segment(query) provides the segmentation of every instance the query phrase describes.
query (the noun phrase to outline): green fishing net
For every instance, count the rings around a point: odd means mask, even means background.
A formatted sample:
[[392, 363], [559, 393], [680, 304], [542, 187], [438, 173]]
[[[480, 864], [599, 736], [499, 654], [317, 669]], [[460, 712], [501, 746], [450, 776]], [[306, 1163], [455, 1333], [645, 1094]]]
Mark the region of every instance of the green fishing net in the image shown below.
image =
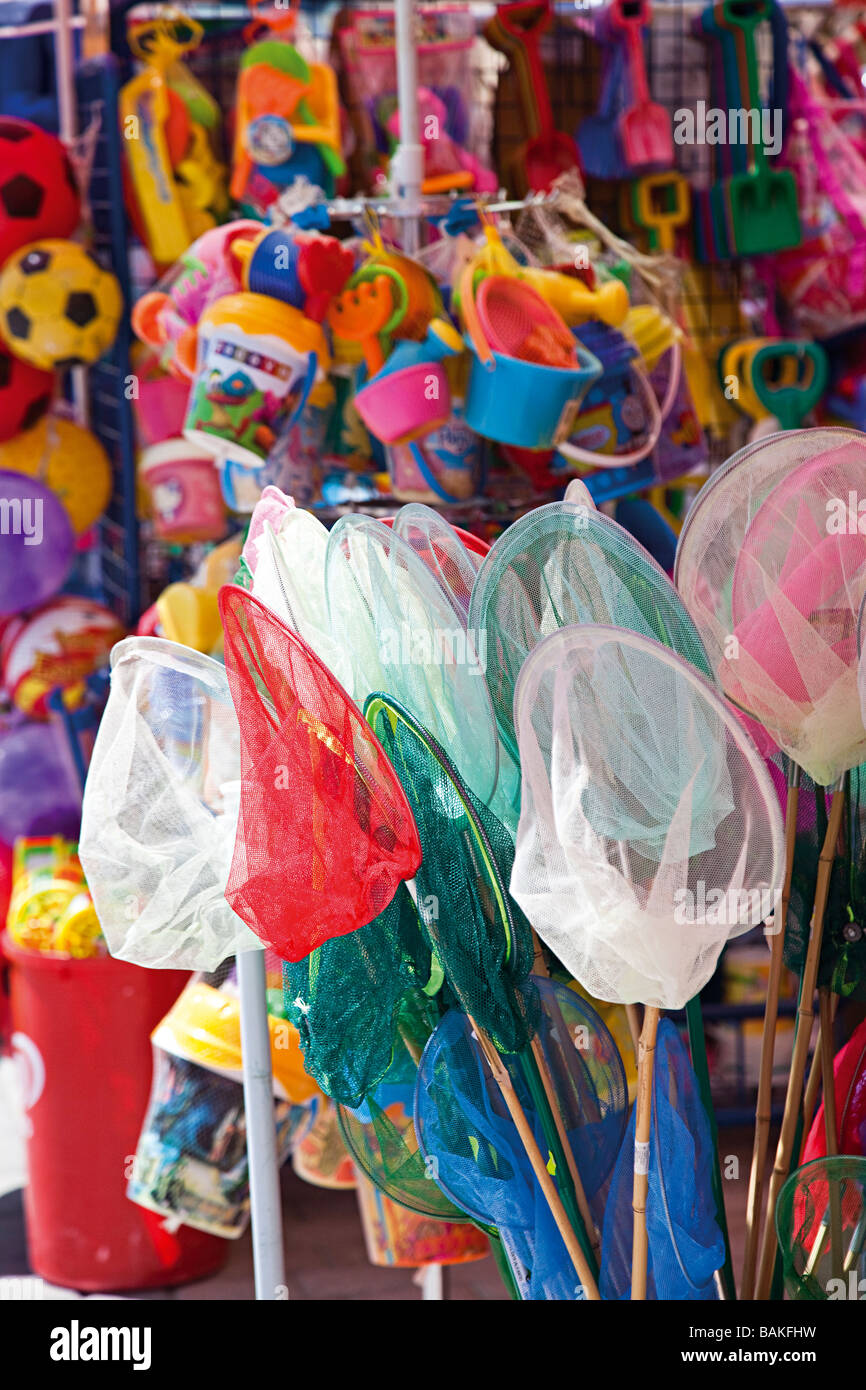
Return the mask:
[[866, 1267], [866, 1157], [837, 1156], [817, 1159], [795, 1170], [781, 1190], [776, 1207], [775, 1220], [783, 1262], [785, 1285], [790, 1298], [803, 1301], [843, 1301], [860, 1299]]
[[431, 972], [431, 952], [420, 929], [413, 899], [403, 884], [380, 916], [355, 932], [328, 941], [297, 963], [283, 963], [284, 996], [288, 1017], [299, 1032], [306, 1070], [329, 1097], [347, 1106], [359, 1106], [391, 1067], [402, 999], [408, 990], [428, 983]]
[[468, 619], [470, 630], [486, 634], [487, 679], [503, 741], [516, 753], [513, 707], [516, 679], [529, 653], [545, 636], [562, 627], [582, 622], [622, 627], [664, 643], [714, 681], [708, 658], [694, 624], [675, 589], [657, 563], [629, 533], [605, 515], [580, 504], [559, 502], [539, 507], [514, 523], [496, 542], [482, 564], [472, 590]]
[[[398, 1020], [398, 1035], [392, 1065], [377, 1087], [360, 1107], [337, 1107], [340, 1129], [348, 1150], [359, 1167], [381, 1191], [398, 1203], [421, 1215], [452, 1221], [468, 1221], [466, 1213], [449, 1199], [436, 1183], [437, 1165], [426, 1160], [420, 1151], [414, 1124], [414, 1100], [420, 1056], [431, 1030], [429, 1022], [438, 1022], [438, 1011], [431, 1017], [429, 1000], [425, 1009], [423, 997], [414, 992], [405, 996]], [[418, 1035], [422, 1030], [426, 1035], [422, 1044]]]
[[506, 886], [515, 851], [507, 831], [464, 785], [442, 749], [408, 711], [390, 696], [372, 695], [364, 710], [402, 783], [415, 818], [424, 857], [415, 878], [416, 900], [423, 929], [461, 1008], [487, 1032], [501, 1053], [521, 1052], [537, 1031], [539, 1012], [538, 994], [530, 980], [534, 951], [530, 924], [510, 897]]

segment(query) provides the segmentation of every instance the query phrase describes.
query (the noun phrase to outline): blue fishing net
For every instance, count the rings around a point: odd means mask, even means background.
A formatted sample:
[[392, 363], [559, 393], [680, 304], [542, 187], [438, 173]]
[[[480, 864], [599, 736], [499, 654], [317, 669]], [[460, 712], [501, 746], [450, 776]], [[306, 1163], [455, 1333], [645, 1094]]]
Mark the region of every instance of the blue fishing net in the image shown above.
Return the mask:
[[[723, 1237], [716, 1220], [712, 1189], [712, 1141], [709, 1123], [699, 1097], [697, 1081], [685, 1046], [673, 1022], [663, 1018], [659, 1025], [654, 1072], [647, 1208], [648, 1256], [647, 1299], [670, 1301], [711, 1301], [719, 1298], [713, 1274], [724, 1264], [725, 1252]], [[600, 1289], [603, 1300], [630, 1299], [633, 1226], [632, 1196], [633, 1188], [635, 1118], [633, 1113], [612, 1179], [604, 1221]]]

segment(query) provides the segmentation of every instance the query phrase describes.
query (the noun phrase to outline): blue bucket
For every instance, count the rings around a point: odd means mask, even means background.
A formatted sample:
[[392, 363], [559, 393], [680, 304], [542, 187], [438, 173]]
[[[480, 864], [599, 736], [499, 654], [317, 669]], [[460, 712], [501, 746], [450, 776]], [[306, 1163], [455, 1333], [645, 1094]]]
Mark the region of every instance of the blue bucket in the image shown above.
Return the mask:
[[578, 345], [578, 367], [565, 369], [542, 365], [494, 352], [490, 366], [481, 362], [471, 339], [466, 337], [471, 357], [464, 415], [466, 424], [477, 433], [500, 443], [534, 449], [550, 448], [571, 434], [574, 421], [586, 392], [602, 376], [603, 366], [592, 353]]

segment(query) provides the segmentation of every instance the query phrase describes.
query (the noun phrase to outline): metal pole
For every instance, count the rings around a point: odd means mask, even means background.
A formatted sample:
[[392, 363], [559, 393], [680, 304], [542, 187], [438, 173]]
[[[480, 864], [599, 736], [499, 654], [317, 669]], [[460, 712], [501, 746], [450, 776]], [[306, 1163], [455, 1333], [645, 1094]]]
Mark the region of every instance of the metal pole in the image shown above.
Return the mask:
[[260, 1301], [281, 1300], [286, 1294], [281, 1202], [276, 1135], [270, 1038], [267, 1011], [265, 956], [263, 950], [247, 950], [236, 957], [240, 1009], [243, 1078], [251, 1204], [251, 1220], [256, 1298]]
[[408, 215], [403, 225], [403, 249], [410, 255], [415, 255], [420, 248], [420, 214], [419, 210], [424, 162], [424, 153], [419, 134], [418, 97], [418, 72], [413, 0], [395, 0], [395, 34], [400, 140], [392, 165], [393, 179], [397, 186], [396, 191], [403, 202]]

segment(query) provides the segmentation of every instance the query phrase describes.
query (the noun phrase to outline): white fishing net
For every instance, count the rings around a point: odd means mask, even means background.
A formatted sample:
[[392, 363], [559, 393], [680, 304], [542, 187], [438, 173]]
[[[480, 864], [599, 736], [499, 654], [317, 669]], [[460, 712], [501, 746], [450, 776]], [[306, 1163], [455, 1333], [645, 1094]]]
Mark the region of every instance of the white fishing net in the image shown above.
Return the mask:
[[440, 586], [413, 548], [389, 527], [365, 516], [350, 515], [340, 518], [330, 533], [326, 566], [326, 588], [332, 636], [352, 658], [355, 699], [362, 703], [373, 691], [397, 697], [449, 755], [464, 779], [483, 804], [491, 804], [499, 776], [499, 743], [488, 689], [484, 677], [485, 654], [477, 652], [472, 638]]
[[432, 508], [420, 503], [412, 503], [401, 508], [394, 520], [393, 528], [412, 548], [438, 581], [440, 586], [452, 602], [457, 616], [465, 626], [467, 622], [471, 589], [482, 558], [467, 548], [454, 528]]
[[764, 921], [776, 908], [783, 867], [783, 831], [778, 803], [766, 767], [735, 715], [693, 666], [653, 640], [618, 628], [589, 625], [562, 628], [539, 644], [523, 666], [515, 697], [515, 718], [523, 775], [523, 792], [511, 891], [539, 934], [592, 997], [611, 1002], [680, 1009], [709, 981], [725, 941]]
[[328, 542], [328, 531], [312, 513], [293, 507], [272, 518], [264, 517], [257, 543], [252, 592], [288, 626], [298, 633], [337, 678], [351, 696], [353, 690], [352, 665], [345, 649], [333, 637], [328, 616], [325, 586], [325, 560]]
[[866, 436], [850, 430], [821, 428], [772, 435], [736, 454], [700, 493], [680, 537], [674, 579], [703, 639], [728, 699], [765, 727], [776, 743], [820, 785], [834, 784], [846, 770], [866, 760], [866, 735], [857, 692], [857, 618], [866, 590], [866, 518], [857, 509], [866, 474]]
[[110, 694], [95, 744], [84, 795], [80, 856], [107, 944], [113, 956], [144, 966], [213, 971], [227, 956], [260, 946], [257, 939], [226, 902], [224, 894], [234, 848], [240, 785], [239, 729], [223, 666], [208, 657], [160, 638], [128, 638], [112, 649]]

